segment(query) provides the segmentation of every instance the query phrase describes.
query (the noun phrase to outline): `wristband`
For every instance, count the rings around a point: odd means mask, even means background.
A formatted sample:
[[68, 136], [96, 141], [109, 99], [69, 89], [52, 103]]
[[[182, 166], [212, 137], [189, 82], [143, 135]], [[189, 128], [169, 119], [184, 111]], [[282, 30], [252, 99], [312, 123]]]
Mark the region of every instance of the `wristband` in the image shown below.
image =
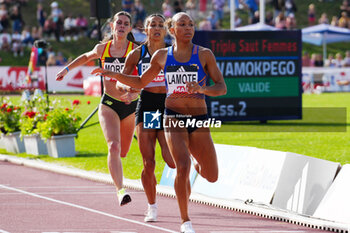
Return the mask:
[[68, 74], [69, 70], [69, 69], [66, 65], [65, 70], [66, 68]]

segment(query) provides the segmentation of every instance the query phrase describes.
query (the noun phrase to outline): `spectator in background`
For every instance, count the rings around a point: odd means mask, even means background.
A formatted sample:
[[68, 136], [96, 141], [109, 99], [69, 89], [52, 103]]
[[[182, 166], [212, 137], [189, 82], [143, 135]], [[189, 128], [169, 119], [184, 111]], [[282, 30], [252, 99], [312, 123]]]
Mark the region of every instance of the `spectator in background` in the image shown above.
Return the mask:
[[251, 24], [254, 24], [259, 23], [260, 19], [260, 15], [259, 11], [255, 11], [254, 15], [252, 19]]
[[266, 15], [265, 22], [267, 25], [274, 26], [274, 22], [273, 13], [271, 11], [267, 11]]
[[345, 13], [346, 11], [349, 16], [350, 14], [350, 7], [349, 0], [343, 0], [342, 5], [340, 7], [341, 12], [345, 11]]
[[240, 24], [242, 24], [242, 20], [239, 16], [237, 13], [235, 16], [235, 23], [234, 21], [235, 27], [239, 27], [243, 25]]
[[345, 54], [345, 59], [344, 57], [343, 62], [342, 66], [345, 67], [350, 67], [350, 50], [347, 50]]
[[56, 65], [59, 66], [65, 66], [67, 62], [67, 60], [60, 51], [59, 53], [58, 51], [56, 58]]
[[52, 55], [56, 56], [56, 54], [51, 45], [50, 47], [48, 47], [46, 51], [47, 51], [47, 56], [48, 58], [51, 54]]
[[38, 23], [39, 30], [42, 32], [40, 33], [42, 33], [44, 26], [47, 15], [43, 8], [42, 4], [40, 3], [38, 3], [37, 6], [36, 16]]
[[21, 35], [21, 43], [26, 46], [30, 48], [31, 48], [33, 43], [34, 43], [34, 40], [31, 34], [30, 30], [28, 26], [26, 26], [22, 32]]
[[317, 52], [314, 64], [315, 67], [322, 67], [324, 66], [324, 62], [322, 56], [322, 54], [318, 53]]
[[62, 10], [58, 7], [58, 3], [54, 1], [50, 4], [51, 8], [51, 15], [50, 15], [55, 25], [54, 31], [55, 35], [57, 41], [63, 41], [63, 30], [64, 32], [63, 26], [64, 18]]
[[303, 54], [302, 59], [302, 66], [304, 67], [308, 67], [312, 66], [310, 57], [308, 52], [305, 51]]
[[173, 6], [174, 12], [175, 14], [181, 12], [185, 11], [184, 10], [183, 4], [181, 0], [175, 0]]
[[295, 17], [293, 13], [289, 14], [286, 18], [286, 29], [288, 30], [292, 30], [297, 28], [297, 23]]
[[211, 23], [212, 29], [219, 29], [220, 27], [219, 23], [214, 13], [215, 12], [210, 12], [208, 18]]
[[340, 27], [347, 28], [349, 26], [350, 22], [350, 20], [348, 16], [346, 11], [342, 11], [344, 12], [341, 12], [341, 16], [338, 21], [338, 26]]
[[167, 18], [168, 18], [172, 17], [173, 13], [172, 7], [170, 3], [170, 0], [164, 0], [163, 4], [162, 2], [162, 7], [163, 15]]
[[314, 4], [310, 4], [308, 8], [308, 21], [310, 26], [315, 24], [316, 18], [316, 13], [315, 6]]
[[211, 18], [209, 15], [208, 17], [204, 18], [200, 21], [198, 26], [199, 28], [199, 30], [204, 30], [211, 31], [212, 29], [212, 25], [210, 21], [210, 17]]
[[295, 3], [294, 0], [285, 0], [285, 14], [287, 18], [290, 14], [295, 14], [297, 12], [297, 8]]
[[6, 5], [5, 4], [1, 4], [0, 7], [0, 28], [1, 26], [0, 34], [3, 31], [8, 29], [10, 24], [9, 20], [9, 16]]
[[46, 37], [51, 38], [55, 33], [56, 29], [56, 25], [53, 20], [52, 17], [53, 16], [49, 16], [45, 21], [44, 27], [43, 30], [43, 35]]
[[132, 0], [122, 0], [122, 10], [127, 12], [131, 14], [133, 13], [134, 9], [134, 1]]
[[[215, 16], [217, 21], [218, 21], [219, 26], [221, 27], [224, 14], [224, 12], [225, 0], [212, 0], [213, 7]], [[254, 1], [256, 0], [252, 0]]]
[[190, 15], [193, 19], [197, 19], [197, 10], [196, 1], [194, 0], [187, 0], [187, 2], [185, 4], [185, 9], [187, 14]]
[[317, 54], [315, 53], [314, 52], [311, 56], [310, 63], [312, 64], [309, 64], [313, 67], [315, 67], [316, 58]]
[[273, 10], [274, 10], [273, 13], [273, 18], [275, 19], [280, 13], [281, 12], [283, 11], [285, 5], [285, 1], [283, 0], [272, 0]]
[[322, 14], [318, 21], [319, 24], [329, 24], [329, 20], [327, 16], [327, 13], [322, 13]]
[[56, 59], [55, 54], [49, 54], [48, 57], [46, 64], [48, 66], [55, 66], [56, 64]]
[[257, 1], [259, 0], [246, 0], [246, 2], [245, 2], [249, 10], [248, 16], [249, 14], [248, 23], [251, 24], [252, 22], [252, 18], [253, 20], [254, 14], [257, 10], [258, 12], [258, 6]]
[[279, 29], [286, 29], [286, 20], [285, 16], [283, 12], [280, 12], [278, 16], [276, 17], [275, 22], [275, 27]]
[[12, 26], [12, 32], [16, 32], [21, 33], [22, 29], [23, 29], [24, 23], [20, 9], [18, 5], [14, 5], [16, 6], [13, 6], [12, 11], [10, 15], [10, 19], [13, 21]]
[[332, 19], [330, 24], [333, 26], [338, 26], [338, 17], [336, 16], [332, 16]]
[[33, 28], [32, 26], [31, 35], [34, 41], [39, 39], [42, 38], [42, 32], [41, 34], [37, 27], [34, 26]]
[[7, 29], [4, 29], [2, 33], [0, 33], [0, 47], [2, 51], [5, 51], [10, 52], [11, 50], [11, 43], [12, 41], [11, 36], [7, 31]]
[[140, 0], [135, 0], [134, 11], [134, 18], [133, 22], [137, 22], [139, 20], [144, 21], [146, 17], [146, 11], [144, 7], [144, 6]]
[[76, 23], [76, 19], [71, 16], [73, 15], [69, 14], [64, 20], [64, 33], [65, 39], [66, 41], [70, 41], [73, 37], [76, 41], [77, 39], [77, 35], [76, 37], [77, 32]]
[[80, 13], [76, 19], [76, 24], [77, 30], [80, 35], [86, 35], [88, 30], [88, 20], [81, 14]]
[[98, 23], [96, 19], [90, 28], [87, 32], [87, 36], [92, 39], [96, 39], [96, 38], [100, 40], [102, 40], [98, 38]]
[[334, 62], [335, 67], [339, 67], [338, 68], [343, 66], [343, 57], [341, 53], [336, 53], [335, 57]]
[[18, 31], [14, 31], [12, 35], [12, 48], [13, 54], [16, 58], [18, 55], [23, 56], [23, 47], [21, 43], [21, 35]]
[[146, 35], [144, 32], [143, 27], [143, 22], [142, 20], [138, 20], [133, 26], [132, 32], [136, 42], [142, 43], [145, 42], [147, 36]]
[[335, 67], [334, 57], [333, 54], [329, 54], [328, 56], [328, 60], [327, 58], [324, 65], [326, 67]]

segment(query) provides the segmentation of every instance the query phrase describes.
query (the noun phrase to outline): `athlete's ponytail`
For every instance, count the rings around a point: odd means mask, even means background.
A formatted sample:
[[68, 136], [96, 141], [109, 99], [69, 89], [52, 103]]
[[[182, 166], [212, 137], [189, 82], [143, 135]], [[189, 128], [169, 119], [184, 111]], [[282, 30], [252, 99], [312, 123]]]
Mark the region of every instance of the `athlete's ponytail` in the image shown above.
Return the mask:
[[135, 41], [135, 38], [132, 32], [129, 32], [127, 36], [127, 40], [128, 40], [134, 43], [138, 43]]
[[170, 30], [173, 26], [173, 19], [172, 18], [168, 18], [165, 22], [165, 24], [167, 28], [169, 34], [173, 37], [174, 37]]

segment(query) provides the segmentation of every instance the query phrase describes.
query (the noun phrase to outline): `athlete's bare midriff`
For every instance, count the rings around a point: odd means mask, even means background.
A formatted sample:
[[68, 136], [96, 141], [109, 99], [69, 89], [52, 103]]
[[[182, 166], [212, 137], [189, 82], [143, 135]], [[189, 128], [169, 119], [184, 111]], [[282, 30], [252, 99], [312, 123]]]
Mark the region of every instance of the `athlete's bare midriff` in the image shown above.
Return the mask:
[[144, 90], [148, 92], [155, 93], [166, 93], [166, 87], [164, 86], [157, 86], [153, 87], [145, 87]]
[[[104, 80], [104, 92], [110, 96], [116, 99], [120, 99], [123, 94], [124, 96], [126, 92], [122, 91], [121, 91], [118, 89], [116, 87], [117, 82], [113, 81], [109, 81], [105, 79]], [[132, 100], [136, 99], [138, 95], [138, 93], [133, 93], [129, 95], [129, 98]]]
[[206, 99], [192, 98], [167, 98], [165, 104], [166, 108], [170, 109], [176, 112], [178, 112], [183, 114], [194, 115], [192, 116], [207, 114], [207, 106], [205, 100]]

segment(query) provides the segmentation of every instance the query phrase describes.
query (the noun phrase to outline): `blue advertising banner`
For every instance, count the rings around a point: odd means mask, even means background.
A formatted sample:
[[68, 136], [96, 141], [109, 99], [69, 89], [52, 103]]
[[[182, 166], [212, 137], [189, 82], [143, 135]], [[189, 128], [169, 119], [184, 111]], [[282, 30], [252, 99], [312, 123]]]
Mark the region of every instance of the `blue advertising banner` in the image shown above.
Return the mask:
[[296, 119], [301, 119], [302, 115], [302, 99], [301, 95], [302, 91], [301, 80], [301, 30], [294, 30], [291, 31], [196, 31], [193, 42], [207, 48], [211, 49], [216, 58], [218, 67], [224, 76], [228, 91], [225, 96], [213, 97], [207, 97], [208, 111], [210, 116], [223, 121], [261, 120]]
[[[165, 165], [160, 182], [160, 185], [169, 186], [173, 188], [176, 175], [176, 169], [173, 169], [166, 165], [165, 163]], [[190, 175], [189, 177], [190, 179], [190, 183], [192, 187], [195, 181], [198, 174], [193, 165], [193, 162], [191, 165]]]

